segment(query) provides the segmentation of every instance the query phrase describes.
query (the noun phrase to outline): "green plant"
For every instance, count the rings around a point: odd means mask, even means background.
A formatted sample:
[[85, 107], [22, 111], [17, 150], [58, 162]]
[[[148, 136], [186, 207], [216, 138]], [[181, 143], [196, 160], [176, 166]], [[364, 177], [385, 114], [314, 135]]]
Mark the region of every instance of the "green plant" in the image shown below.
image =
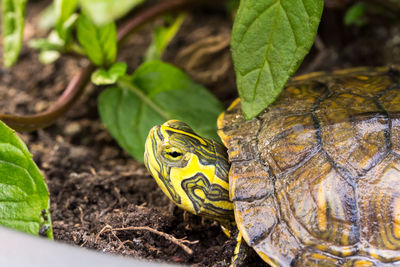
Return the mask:
[[357, 3], [349, 8], [346, 13], [344, 18], [344, 22], [346, 25], [350, 25], [355, 24], [353, 25], [361, 26], [366, 23], [366, 18], [365, 14], [366, 10], [366, 7], [364, 3]]
[[[146, 11], [139, 14], [132, 20], [120, 28], [118, 35], [114, 19], [120, 15], [119, 11], [108, 19], [104, 21], [104, 16], [111, 16], [98, 5], [95, 1], [67, 1], [55, 0], [52, 7], [56, 16], [53, 27], [48, 38], [31, 40], [30, 45], [39, 50], [45, 63], [49, 63], [62, 53], [71, 53], [87, 56], [93, 64], [81, 73], [74, 81], [61, 99], [51, 111], [28, 117], [19, 117], [7, 115], [0, 116], [3, 121], [18, 130], [30, 130], [48, 125], [62, 113], [70, 107], [90, 74], [92, 82], [98, 85], [108, 85], [113, 87], [105, 89], [99, 99], [99, 111], [102, 119], [108, 129], [122, 147], [138, 160], [143, 161], [143, 145], [148, 131], [150, 127], [165, 120], [177, 118], [191, 122], [194, 128], [208, 136], [215, 137], [216, 129], [215, 122], [218, 115], [223, 109], [219, 101], [202, 86], [193, 82], [181, 71], [175, 67], [160, 61], [163, 52], [178, 30], [184, 19], [184, 14], [178, 15], [176, 19], [168, 17], [169, 25], [156, 28], [153, 35], [153, 42], [146, 53], [145, 62], [132, 74], [126, 74], [126, 64], [122, 62], [116, 62], [117, 44], [124, 36], [142, 24], [162, 14], [175, 9], [180, 9], [191, 3], [187, 1], [177, 0], [152, 6]], [[125, 1], [103, 1], [110, 10], [115, 10], [111, 7]], [[177, 102], [183, 100], [199, 107], [177, 105]], [[83, 8], [83, 13], [76, 12], [79, 5]], [[205, 106], [206, 111], [201, 113], [197, 111]], [[132, 7], [142, 1], [132, 1]], [[197, 1], [199, 5], [208, 1]]]
[[[211, 137], [216, 135], [215, 120], [223, 108], [219, 101], [202, 86], [191, 81], [188, 76], [174, 66], [160, 61], [163, 51], [178, 30], [184, 18], [183, 13], [175, 19], [168, 18], [170, 25], [155, 29], [154, 40], [146, 55], [146, 61], [131, 75], [126, 74], [126, 63], [116, 62], [117, 44], [132, 31], [147, 22], [172, 10], [184, 8], [191, 4], [187, 1], [175, 0], [152, 6], [121, 26], [118, 32], [114, 20], [121, 15], [121, 10], [112, 8], [113, 5], [125, 5], [130, 2], [130, 8], [142, 2], [140, 1], [69, 1], [56, 0], [46, 11], [53, 28], [47, 38], [30, 40], [30, 45], [40, 51], [40, 59], [45, 63], [50, 63], [55, 60], [63, 53], [75, 54], [79, 56], [87, 56], [92, 63], [71, 80], [69, 85], [54, 106], [41, 113], [28, 116], [20, 116], [1, 114], [0, 119], [16, 130], [29, 131], [48, 126], [68, 110], [80, 95], [85, 85], [91, 79], [95, 84], [111, 86], [103, 91], [99, 98], [99, 111], [102, 119], [110, 132], [117, 140], [120, 145], [139, 161], [143, 161], [143, 145], [149, 128], [168, 119], [177, 118], [191, 122], [199, 131]], [[2, 163], [0, 165], [0, 224], [33, 234], [41, 234], [52, 238], [48, 193], [44, 180], [23, 143], [18, 138], [7, 126], [0, 122], [0, 155]], [[3, 24], [4, 62], [6, 66], [10, 66], [16, 62], [21, 47], [25, 5], [25, 1], [2, 1]], [[178, 102], [183, 100], [189, 105], [184, 107]], [[108, 6], [104, 11], [99, 2]], [[79, 5], [83, 12], [77, 13]], [[206, 112], [199, 112], [204, 107]]]
[[[128, 147], [126, 140], [130, 140], [132, 136], [125, 135], [133, 130], [127, 131], [124, 129], [117, 131], [117, 125], [107, 122], [110, 116], [104, 116], [105, 110], [110, 110], [111, 102], [100, 97], [99, 108], [103, 120], [114, 138], [137, 159], [142, 160], [144, 136], [151, 126], [163, 120], [177, 118], [191, 122], [196, 130], [209, 129], [205, 133], [215, 133], [215, 121], [223, 106], [216, 104], [207, 107], [210, 114], [215, 114], [204, 120], [193, 119], [198, 112], [192, 107], [187, 106], [185, 112], [177, 112], [172, 105], [166, 105], [159, 101], [156, 103], [146, 85], [136, 85], [131, 75], [126, 74], [125, 62], [114, 62], [117, 54], [117, 31], [116, 31], [115, 21], [121, 14], [120, 10], [113, 9], [125, 1], [99, 1], [108, 9], [100, 8], [101, 5], [96, 1], [80, 0], [80, 1], [55, 0], [51, 7], [55, 16], [53, 20], [53, 29], [48, 38], [32, 40], [30, 44], [39, 50], [45, 63], [56, 59], [60, 53], [73, 53], [87, 56], [98, 69], [91, 75], [92, 81], [98, 85], [115, 85], [116, 87], [104, 91], [116, 90], [118, 88], [123, 91], [126, 90], [133, 94], [129, 96], [133, 99], [135, 96], [137, 105], [129, 112], [119, 113], [117, 117], [120, 121], [131, 121], [130, 125], [141, 138], [134, 138], [136, 141]], [[243, 102], [243, 111], [248, 119], [254, 117], [275, 99], [312, 45], [322, 10], [323, 0], [292, 1], [292, 0], [245, 1], [240, 5], [232, 33], [232, 48], [239, 90]], [[174, 75], [165, 75], [167, 73], [175, 68], [159, 61], [164, 50], [183, 22], [183, 14], [171, 22], [169, 27], [157, 28], [154, 33], [153, 42], [146, 54], [145, 61], [156, 60], [151, 65], [161, 73], [153, 73], [149, 80], [154, 88], [164, 88], [170, 98], [162, 101], [172, 101], [182, 95], [186, 100], [195, 99], [199, 102], [198, 95], [194, 91], [201, 93], [206, 89], [192, 82], [182, 88], [195, 88], [192, 92], [181, 91], [175, 95], [176, 91], [153, 83], [157, 81], [162, 85], [170, 82], [171, 84], [178, 83], [185, 74]], [[133, 18], [144, 22], [172, 10], [181, 9], [192, 3], [190, 1], [174, 0], [167, 3], [159, 3], [150, 7], [149, 11], [140, 13]], [[34, 123], [29, 123], [32, 127], [25, 127], [24, 118], [0, 116], [5, 122], [21, 130], [30, 130], [36, 126], [41, 127], [48, 125], [56, 116], [53, 116], [55, 112], [44, 114], [40, 118], [30, 118]], [[147, 116], [146, 121], [143, 118], [131, 117], [124, 119], [123, 117], [139, 107], [141, 116], [146, 113], [148, 109], [158, 116]], [[200, 100], [203, 104], [218, 103], [212, 95], [206, 94], [208, 96]], [[143, 1], [128, 1], [131, 8]], [[194, 1], [196, 4], [209, 4], [209, 1]], [[122, 26], [119, 37], [126, 35]], [[165, 80], [157, 80], [155, 77], [164, 75]], [[18, 6], [23, 14], [24, 2]], [[14, 49], [13, 56], [18, 52], [18, 46]], [[76, 10], [80, 6], [83, 12], [80, 13]], [[18, 21], [21, 29], [23, 20]], [[4, 8], [3, 15], [9, 12]], [[155, 12], [146, 18], [146, 14]], [[145, 113], [141, 113], [140, 110], [145, 109]], [[137, 71], [132, 76], [137, 77]]]
[[232, 53], [237, 79], [237, 84], [242, 106], [243, 114], [248, 120], [257, 115], [276, 99], [288, 80], [298, 68], [314, 42], [323, 8], [323, 0], [267, 0], [263, 1], [253, 0], [242, 1], [232, 30]]
[[[153, 41], [144, 57], [144, 62], [132, 73], [127, 73], [127, 66], [125, 62], [116, 62], [119, 43], [142, 25], [162, 16], [202, 5], [215, 6], [217, 1], [205, 0], [177, 0], [161, 1], [137, 10], [138, 4], [144, 4], [144, 0], [54, 0], [44, 13], [41, 25], [50, 27], [48, 38], [30, 40], [29, 44], [39, 51], [41, 60], [45, 63], [51, 63], [64, 53], [87, 57], [92, 63], [75, 76], [57, 102], [47, 110], [36, 115], [24, 116], [0, 114], [0, 119], [16, 130], [29, 131], [48, 126], [70, 109], [89, 80], [98, 85], [107, 85], [98, 99], [98, 107], [101, 118], [110, 133], [126, 151], [139, 161], [143, 161], [144, 140], [150, 128], [154, 125], [169, 119], [178, 119], [188, 122], [197, 132], [209, 137], [216, 137], [216, 120], [223, 107], [218, 100], [201, 85], [194, 82], [184, 73], [176, 67], [161, 61], [162, 55], [167, 46], [179, 29], [184, 19], [184, 14], [166, 17], [167, 26], [158, 27], [154, 30]], [[248, 0], [241, 1], [235, 17], [231, 39], [232, 55], [244, 114], [247, 119], [252, 119], [276, 99], [290, 77], [297, 69], [313, 43], [321, 17], [323, 6], [323, 0]], [[16, 63], [21, 47], [26, 0], [2, 0], [3, 34], [3, 52], [4, 64], [9, 67]], [[132, 10], [136, 12], [117, 28], [116, 21]], [[231, 0], [227, 5], [232, 10], [239, 3]]]
[[32, 159], [32, 157], [22, 140], [18, 137], [14, 131], [0, 121], [0, 224], [22, 231], [32, 234], [45, 236], [51, 238], [53, 237], [49, 207], [49, 194], [42, 175]]

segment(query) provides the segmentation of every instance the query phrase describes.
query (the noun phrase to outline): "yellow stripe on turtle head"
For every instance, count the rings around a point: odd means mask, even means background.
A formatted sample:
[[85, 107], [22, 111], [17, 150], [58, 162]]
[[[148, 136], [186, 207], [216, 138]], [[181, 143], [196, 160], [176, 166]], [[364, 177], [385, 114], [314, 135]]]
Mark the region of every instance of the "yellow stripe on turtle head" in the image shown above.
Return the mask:
[[228, 171], [229, 167], [225, 150], [220, 144], [212, 140], [198, 136], [189, 126], [180, 121], [174, 120], [167, 122], [160, 126], [156, 126], [151, 129], [147, 138], [145, 146], [145, 164], [147, 168], [151, 173], [162, 190], [175, 204], [184, 209], [195, 214], [202, 215], [225, 222], [233, 216], [232, 212], [233, 206], [229, 199], [228, 184]]
[[184, 135], [186, 135], [190, 137], [198, 140], [201, 144], [206, 146], [207, 144], [203, 139], [194, 134], [189, 133], [184, 131], [172, 128], [168, 126], [161, 126], [162, 130], [164, 131], [168, 131], [181, 134]]

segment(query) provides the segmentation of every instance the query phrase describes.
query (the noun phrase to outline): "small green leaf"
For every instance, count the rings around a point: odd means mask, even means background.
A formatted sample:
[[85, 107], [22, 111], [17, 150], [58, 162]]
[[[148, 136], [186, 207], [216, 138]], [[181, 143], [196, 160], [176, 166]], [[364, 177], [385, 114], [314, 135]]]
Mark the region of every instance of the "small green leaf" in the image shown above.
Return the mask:
[[366, 23], [367, 19], [366, 18], [366, 7], [364, 3], [357, 3], [350, 7], [347, 11], [344, 17], [344, 24], [348, 26], [353, 24], [354, 25], [361, 26]]
[[243, 113], [247, 120], [256, 116], [275, 100], [284, 87], [291, 75], [295, 72], [313, 44], [323, 9], [323, 0], [247, 0], [241, 2], [233, 27], [231, 44], [238, 89], [241, 98]]
[[68, 43], [69, 40], [71, 36], [71, 17], [74, 13], [77, 7], [77, 0], [55, 0], [54, 3], [55, 7], [56, 21], [56, 28], [57, 32], [61, 39], [62, 39]]
[[21, 49], [22, 45], [23, 32], [24, 28], [25, 10], [26, 0], [2, 0], [2, 28], [3, 50], [3, 62], [6, 67], [10, 67], [17, 61], [19, 53]]
[[77, 32], [78, 39], [84, 50], [89, 58], [94, 64], [98, 66], [109, 65], [114, 63], [116, 58], [117, 50], [116, 27], [114, 23], [110, 23], [106, 25], [102, 26], [97, 26], [92, 23], [90, 19], [86, 16], [81, 14], [78, 19]]
[[57, 22], [57, 16], [55, 8], [55, 3], [54, 1], [50, 4], [40, 13], [39, 18], [38, 24], [39, 28], [44, 30], [48, 30], [55, 26]]
[[194, 128], [199, 134], [217, 139], [216, 119], [223, 110], [221, 103], [204, 87], [190, 80], [188, 76], [176, 67], [160, 61], [152, 61], [145, 63], [138, 68], [130, 80], [121, 78], [118, 82], [118, 87], [109, 88], [102, 92], [99, 98], [99, 112], [103, 122], [111, 134], [125, 150], [138, 160], [143, 161], [144, 147], [145, 140], [150, 129], [155, 125], [160, 124], [170, 119], [178, 119], [184, 121]]
[[80, 0], [80, 4], [85, 12], [92, 20], [96, 25], [102, 25], [107, 24], [114, 21], [123, 16], [136, 6], [145, 0]]
[[161, 26], [156, 28], [153, 33], [153, 40], [151, 44], [147, 50], [145, 56], [145, 61], [160, 60], [164, 51], [168, 45], [174, 37], [180, 28], [185, 18], [185, 14], [181, 13], [177, 18], [173, 20], [173, 19], [169, 17], [165, 19], [170, 21], [168, 26]]
[[30, 47], [39, 50], [55, 50], [59, 51], [63, 49], [63, 42], [54, 42], [50, 39], [52, 38], [36, 38], [29, 41], [28, 44]]
[[62, 54], [58, 51], [52, 50], [44, 50], [39, 53], [39, 61], [43, 64], [50, 64], [56, 61], [61, 55]]
[[44, 38], [38, 38], [30, 40], [28, 44], [31, 47], [35, 49], [40, 50], [39, 57], [40, 62], [44, 64], [48, 64], [52, 63], [60, 57], [62, 52], [64, 51], [64, 47], [65, 43], [59, 36], [57, 32], [58, 31], [53, 30], [46, 39]]
[[0, 121], [0, 224], [9, 227], [28, 233], [36, 235], [40, 233], [46, 234], [49, 238], [53, 238], [49, 208], [49, 194], [43, 177], [38, 168], [35, 164], [26, 146], [18, 136], [13, 131]]
[[102, 68], [97, 70], [92, 74], [91, 79], [92, 82], [97, 85], [110, 85], [115, 83], [118, 79], [126, 74], [127, 66], [125, 63], [121, 62], [117, 62], [108, 70], [102, 69]]

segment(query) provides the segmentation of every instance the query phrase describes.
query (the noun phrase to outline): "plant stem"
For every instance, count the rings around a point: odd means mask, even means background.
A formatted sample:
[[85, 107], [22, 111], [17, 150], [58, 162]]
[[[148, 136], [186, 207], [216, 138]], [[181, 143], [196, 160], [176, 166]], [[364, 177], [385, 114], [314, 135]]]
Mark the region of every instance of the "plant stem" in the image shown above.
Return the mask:
[[77, 74], [72, 79], [63, 93], [58, 99], [55, 104], [45, 111], [37, 114], [20, 116], [14, 115], [4, 114], [0, 114], [0, 119], [10, 127], [18, 131], [31, 131], [49, 126], [58, 118], [71, 108], [74, 103], [79, 97], [83, 91], [84, 87], [87, 83], [89, 81], [90, 75], [94, 69], [94, 65], [90, 64]]
[[[58, 118], [67, 112], [79, 97], [83, 91], [86, 84], [89, 82], [91, 74], [95, 69], [92, 63], [88, 65], [72, 78], [72, 79], [63, 93], [53, 105], [45, 111], [37, 114], [20, 116], [16, 115], [0, 114], [0, 119], [10, 127], [18, 131], [31, 131], [49, 126]], [[117, 38], [119, 44], [131, 33], [133, 32], [143, 25], [151, 21], [155, 18], [161, 15], [169, 12], [186, 8], [190, 8], [199, 5], [207, 5], [216, 6], [215, 1], [207, 0], [168, 0], [153, 5], [137, 14], [133, 18], [129, 20], [118, 29]], [[165, 116], [165, 112], [155, 109], [160, 115]]]
[[80, 56], [85, 56], [86, 54], [82, 47], [81, 48], [78, 44], [74, 43], [71, 46], [71, 51], [75, 53]]
[[138, 97], [146, 104], [162, 117], [164, 120], [168, 120], [172, 117], [165, 111], [158, 106], [145, 94], [131, 82], [126, 78], [122, 77], [118, 79], [117, 84], [120, 88], [126, 89], [130, 91]]

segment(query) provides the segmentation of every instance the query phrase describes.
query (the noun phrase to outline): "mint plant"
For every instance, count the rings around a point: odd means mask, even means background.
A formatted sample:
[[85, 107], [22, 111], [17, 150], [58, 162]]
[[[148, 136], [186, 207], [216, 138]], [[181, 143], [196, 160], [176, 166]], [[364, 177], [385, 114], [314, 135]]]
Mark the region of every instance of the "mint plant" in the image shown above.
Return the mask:
[[9, 227], [28, 233], [35, 235], [41, 235], [52, 239], [53, 235], [49, 210], [49, 194], [43, 177], [33, 160], [26, 146], [13, 130], [0, 121], [0, 224]]
[[314, 42], [323, 8], [323, 0], [249, 0], [241, 2], [235, 21], [232, 33], [232, 53], [236, 74], [238, 90], [241, 99], [243, 114], [248, 119], [255, 117], [277, 98], [288, 80], [298, 68]]
[[[95, 1], [69, 1], [55, 0], [53, 4], [55, 19], [54, 27], [48, 38], [31, 40], [30, 44], [42, 53], [73, 53], [87, 57], [93, 64], [85, 74], [90, 74], [91, 81], [97, 85], [114, 85], [104, 90], [99, 99], [99, 111], [102, 119], [109, 131], [122, 147], [130, 153], [136, 160], [143, 161], [144, 143], [148, 131], [154, 125], [170, 119], [180, 119], [189, 122], [195, 129], [209, 137], [216, 137], [216, 128], [215, 121], [223, 109], [219, 101], [202, 86], [194, 82], [178, 68], [160, 61], [164, 50], [177, 32], [184, 19], [184, 15], [180, 14], [175, 19], [170, 16], [167, 17], [169, 24], [156, 28], [153, 35], [153, 41], [146, 54], [144, 63], [132, 74], [126, 73], [127, 65], [123, 62], [116, 62], [118, 40], [128, 34], [123, 25], [120, 29], [118, 37], [115, 21], [111, 19], [103, 20], [106, 10], [94, 12], [98, 8], [102, 10], [100, 4]], [[5, 122], [19, 130], [32, 130], [31, 124], [36, 124], [40, 127], [46, 126], [47, 122], [53, 118], [55, 114], [71, 105], [64, 101], [49, 113], [44, 113], [38, 117], [20, 118], [8, 115], [0, 116]], [[140, 15], [134, 19], [139, 22], [133, 29], [145, 22], [157, 16], [151, 12], [163, 14], [172, 9], [190, 5], [189, 1], [180, 0], [154, 5], [146, 12], [142, 12], [145, 16], [141, 23]], [[123, 1], [102, 1], [111, 9], [115, 6], [128, 4]], [[72, 86], [71, 91], [65, 98], [73, 101], [72, 95], [80, 92], [77, 86]], [[87, 75], [83, 75], [76, 80], [79, 84]], [[131, 1], [132, 8], [141, 1]], [[183, 100], [188, 106], [179, 105]], [[95, 17], [102, 12], [104, 16]], [[97, 69], [92, 72], [94, 65]], [[198, 1], [199, 5], [205, 1]], [[80, 6], [82, 11], [78, 12]]]
[[5, 67], [9, 67], [17, 61], [18, 55], [21, 49], [22, 45], [22, 41], [24, 25], [25, 9], [26, 0], [3, 0], [1, 4], [2, 12], [2, 25], [3, 47], [3, 59]]
[[[174, 17], [170, 13], [204, 5], [219, 5], [218, 1], [204, 0], [176, 0], [162, 1], [137, 9], [137, 5], [146, 4], [144, 0], [55, 0], [46, 11], [46, 25], [51, 27], [46, 38], [30, 40], [29, 44], [39, 51], [42, 62], [51, 63], [64, 53], [86, 57], [92, 62], [73, 78], [65, 91], [54, 105], [42, 113], [26, 116], [0, 114], [0, 119], [15, 130], [29, 131], [48, 126], [69, 109], [79, 96], [88, 81], [104, 86], [98, 100], [98, 108], [101, 119], [110, 133], [127, 152], [139, 161], [143, 161], [144, 141], [150, 128], [169, 119], [179, 119], [185, 121], [201, 134], [210, 137], [216, 137], [216, 121], [223, 108], [220, 102], [203, 86], [193, 81], [181, 69], [162, 61], [162, 55], [184, 21], [185, 15], [181, 13]], [[313, 44], [323, 9], [323, 0], [241, 0], [236, 14], [232, 32], [231, 47], [239, 94], [242, 102], [243, 113], [246, 119], [252, 119], [276, 99], [289, 79], [296, 71]], [[0, 124], [0, 144], [0, 155], [3, 161], [12, 163], [19, 156], [25, 170], [32, 174], [25, 177], [10, 177], [0, 170], [0, 203], [11, 200], [19, 202], [30, 196], [32, 211], [28, 212], [22, 208], [8, 205], [9, 219], [0, 213], [0, 223], [37, 234], [42, 227], [49, 229], [47, 233], [51, 238], [51, 224], [38, 212], [43, 210], [48, 218], [48, 194], [41, 176], [23, 145], [6, 126]], [[21, 48], [26, 0], [2, 0], [3, 59], [5, 66], [10, 67], [16, 62]], [[141, 26], [159, 17], [168, 15], [166, 25], [156, 28], [153, 33], [153, 40], [146, 53], [142, 64], [132, 73], [128, 73], [126, 62], [117, 62], [118, 44]], [[348, 23], [356, 23], [362, 15], [362, 9], [354, 7], [348, 14]], [[236, 8], [238, 1], [221, 1], [221, 6]], [[122, 22], [117, 21], [132, 10], [137, 11]], [[18, 181], [22, 186], [15, 186], [10, 181]], [[24, 210], [24, 217], [16, 211]]]
[[118, 79], [116, 86], [108, 88], [102, 92], [99, 98], [99, 107], [100, 115], [107, 128], [122, 147], [138, 160], [143, 161], [144, 149], [144, 143], [150, 128], [171, 119], [179, 119], [185, 121], [197, 129], [202, 135], [217, 138], [215, 121], [224, 108], [217, 99], [207, 90], [202, 86], [191, 81], [187, 75], [177, 68], [169, 64], [156, 60], [144, 63], [136, 70], [132, 76], [124, 76]]
[[[41, 113], [25, 116], [0, 114], [0, 119], [15, 130], [30, 131], [49, 126], [72, 106], [90, 80], [95, 84], [105, 86], [98, 99], [98, 108], [101, 119], [110, 133], [126, 151], [139, 161], [143, 161], [144, 141], [150, 128], [169, 119], [179, 119], [185, 121], [202, 135], [216, 138], [216, 117], [224, 110], [221, 104], [204, 86], [192, 81], [181, 69], [162, 61], [163, 52], [178, 31], [185, 18], [184, 12], [172, 17], [170, 13], [204, 5], [220, 5], [231, 10], [238, 7], [232, 31], [231, 48], [238, 88], [244, 116], [248, 119], [254, 118], [277, 98], [288, 80], [298, 68], [314, 42], [323, 9], [323, 0], [249, 0], [243, 1], [233, 0], [219, 1], [203, 0], [175, 0], [161, 1], [136, 11], [138, 5], [145, 4], [145, 0], [54, 0], [44, 13], [41, 25], [50, 27], [48, 37], [30, 40], [29, 45], [37, 49], [42, 62], [51, 63], [64, 53], [87, 57], [92, 63], [75, 76], [54, 106]], [[0, 223], [33, 234], [41, 234], [52, 238], [47, 188], [41, 175], [26, 147], [10, 128], [0, 123]], [[7, 68], [15, 64], [22, 46], [26, 0], [2, 0], [2, 15], [3, 62]], [[119, 43], [144, 24], [167, 14], [166, 24], [155, 29], [153, 33], [153, 41], [145, 54], [143, 64], [131, 73], [127, 73], [127, 63], [116, 61]], [[345, 19], [346, 24], [359, 24], [364, 22], [364, 4], [358, 4], [350, 8]], [[382, 6], [396, 11], [400, 11], [400, 4], [393, 0], [382, 0]], [[136, 12], [117, 28], [117, 20], [129, 13], [133, 8]]]

